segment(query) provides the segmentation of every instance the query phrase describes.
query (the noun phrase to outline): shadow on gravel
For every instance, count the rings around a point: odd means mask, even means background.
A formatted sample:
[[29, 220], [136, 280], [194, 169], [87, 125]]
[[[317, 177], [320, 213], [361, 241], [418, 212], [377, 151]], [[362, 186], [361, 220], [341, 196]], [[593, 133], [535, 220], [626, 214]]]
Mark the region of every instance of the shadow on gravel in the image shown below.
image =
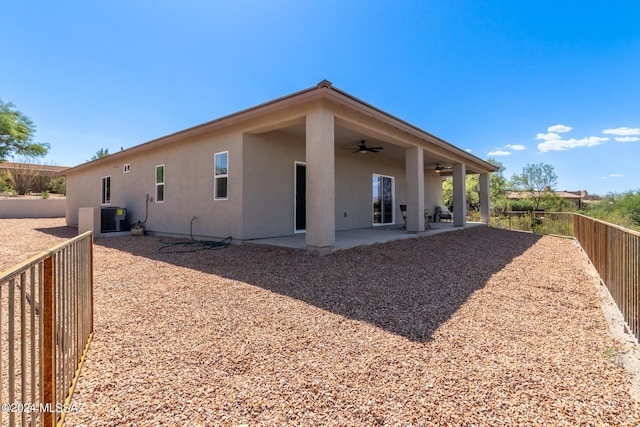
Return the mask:
[[76, 227], [64, 226], [57, 226], [59, 227], [43, 228], [35, 228], [34, 230], [39, 232], [61, 238], [65, 238], [69, 239], [78, 236], [78, 231]]
[[122, 237], [96, 240], [96, 244], [175, 265], [248, 283], [279, 294], [288, 296], [350, 319], [367, 322], [387, 331], [417, 342], [429, 340], [435, 330], [455, 313], [473, 292], [484, 287], [489, 278], [537, 242], [540, 236], [485, 227], [478, 227], [426, 237], [404, 240], [341, 251], [324, 257], [318, 257], [291, 250], [244, 245], [230, 247], [226, 249], [179, 254], [166, 254], [157, 252], [161, 239], [154, 237]]

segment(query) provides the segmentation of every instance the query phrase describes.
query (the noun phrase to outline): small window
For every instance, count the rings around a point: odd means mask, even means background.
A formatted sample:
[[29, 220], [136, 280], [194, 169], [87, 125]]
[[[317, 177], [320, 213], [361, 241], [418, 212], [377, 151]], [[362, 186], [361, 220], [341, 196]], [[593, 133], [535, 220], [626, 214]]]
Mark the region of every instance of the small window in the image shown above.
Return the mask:
[[107, 205], [111, 203], [110, 194], [111, 190], [111, 186], [110, 182], [111, 178], [110, 176], [105, 176], [107, 177], [102, 177], [102, 193], [101, 202], [103, 205]]
[[224, 152], [216, 153], [214, 161], [215, 165], [214, 178], [214, 200], [228, 200], [228, 151]]
[[160, 203], [164, 202], [164, 194], [165, 172], [165, 165], [157, 165], [156, 168], [155, 179], [156, 193], [156, 197], [155, 202]]
[[129, 173], [130, 171], [130, 166], [132, 165], [128, 164], [124, 164], [123, 169], [123, 173]]

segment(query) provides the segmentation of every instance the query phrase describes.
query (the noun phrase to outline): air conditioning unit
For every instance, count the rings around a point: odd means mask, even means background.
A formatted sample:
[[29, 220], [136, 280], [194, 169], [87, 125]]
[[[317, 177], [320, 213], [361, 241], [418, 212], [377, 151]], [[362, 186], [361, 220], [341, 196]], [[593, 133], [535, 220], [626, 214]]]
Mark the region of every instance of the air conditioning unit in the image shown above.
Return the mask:
[[101, 210], [101, 232], [103, 233], [125, 231], [127, 226], [126, 222], [127, 216], [127, 212], [126, 208], [116, 207], [103, 207]]

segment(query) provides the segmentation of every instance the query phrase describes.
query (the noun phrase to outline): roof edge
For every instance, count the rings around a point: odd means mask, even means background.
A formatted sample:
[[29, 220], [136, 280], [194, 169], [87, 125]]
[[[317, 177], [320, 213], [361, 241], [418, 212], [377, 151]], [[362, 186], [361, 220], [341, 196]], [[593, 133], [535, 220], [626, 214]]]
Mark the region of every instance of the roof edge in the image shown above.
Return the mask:
[[483, 168], [494, 172], [498, 170], [496, 166], [484, 160], [461, 149], [450, 143], [372, 105], [336, 87], [328, 80], [324, 79], [315, 85], [293, 93], [267, 101], [222, 117], [197, 125], [145, 142], [98, 159], [86, 162], [79, 165], [62, 170], [55, 175], [64, 176], [99, 164], [118, 159], [125, 156], [146, 151], [154, 147], [169, 144], [179, 139], [197, 135], [210, 130], [219, 129], [233, 125], [257, 116], [265, 109], [277, 106], [282, 109], [297, 103], [307, 102], [325, 95], [334, 94], [338, 97], [331, 97], [334, 101], [341, 102], [340, 98], [348, 100], [351, 107], [366, 113], [374, 112], [378, 119], [384, 118], [387, 123], [434, 144], [453, 152]]

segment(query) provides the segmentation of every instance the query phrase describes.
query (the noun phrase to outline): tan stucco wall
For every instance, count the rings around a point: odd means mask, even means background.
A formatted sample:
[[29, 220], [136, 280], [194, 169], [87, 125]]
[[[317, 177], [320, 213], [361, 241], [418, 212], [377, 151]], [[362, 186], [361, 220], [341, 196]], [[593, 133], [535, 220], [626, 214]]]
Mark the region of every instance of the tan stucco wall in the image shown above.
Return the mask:
[[299, 138], [280, 132], [276, 131], [258, 135], [244, 135], [244, 168], [246, 172], [243, 183], [244, 195], [244, 207], [243, 211], [244, 233], [245, 238], [255, 238], [290, 235], [294, 233], [294, 166], [296, 161], [305, 162], [305, 144]]
[[[245, 174], [244, 182], [245, 202], [243, 214], [245, 238], [253, 238], [290, 235], [294, 233], [294, 180], [295, 162], [306, 163], [304, 139], [276, 131], [258, 135], [244, 135]], [[372, 174], [391, 176], [395, 177], [395, 224], [403, 224], [398, 206], [406, 201], [406, 183], [404, 169], [404, 162], [391, 160], [374, 154], [357, 155], [348, 150], [337, 149], [335, 153], [335, 170], [336, 176], [335, 199], [335, 216], [336, 230], [341, 230], [371, 227], [373, 222], [372, 201]]]
[[65, 199], [17, 199], [0, 200], [0, 218], [46, 218], [63, 217], [65, 213], [65, 207], [66, 203]]
[[[127, 207], [130, 224], [144, 220], [146, 194], [155, 199], [155, 165], [165, 164], [165, 203], [150, 202], [146, 230], [188, 236], [191, 219], [195, 216], [193, 231], [195, 236], [218, 237], [232, 236], [236, 239], [250, 239], [294, 234], [294, 180], [295, 162], [305, 162], [305, 139], [278, 130], [258, 135], [244, 134], [239, 132], [195, 138], [178, 145], [160, 148], [144, 155], [135, 155], [125, 161], [109, 162], [88, 172], [78, 172], [67, 177], [68, 194], [66, 215], [68, 225], [77, 225], [79, 207], [101, 207], [101, 177], [111, 175], [111, 206]], [[394, 210], [395, 224], [403, 224], [398, 205], [407, 203], [404, 162], [373, 154], [357, 155], [348, 150], [337, 149], [335, 155], [336, 186], [335, 191], [335, 216], [336, 230], [372, 227], [372, 181], [373, 173], [395, 177], [395, 197]], [[214, 153], [229, 150], [229, 200], [216, 202], [213, 198], [213, 171]], [[425, 176], [425, 206], [432, 211], [441, 201], [441, 180], [440, 175], [426, 171]], [[124, 163], [130, 163], [130, 172], [123, 173]]]
[[429, 213], [433, 215], [436, 206], [442, 205], [442, 178], [439, 174], [432, 170], [428, 171], [425, 171], [425, 209], [429, 209]]
[[[241, 133], [230, 133], [196, 137], [179, 144], [162, 147], [147, 153], [132, 156], [123, 161], [106, 162], [87, 171], [81, 171], [67, 176], [68, 193], [66, 218], [69, 225], [77, 225], [79, 207], [101, 207], [101, 177], [111, 176], [111, 206], [126, 207], [130, 223], [144, 220], [146, 196], [150, 197], [146, 227], [148, 231], [160, 231], [165, 234], [175, 234], [188, 235], [191, 218], [198, 217], [193, 223], [193, 233], [197, 236], [221, 237], [242, 235], [241, 209], [242, 205], [242, 142]], [[229, 150], [229, 200], [214, 200], [214, 153]], [[155, 203], [155, 166], [165, 164], [164, 203]], [[130, 172], [124, 174], [122, 166], [130, 163]]]
[[[144, 219], [146, 194], [155, 199], [155, 165], [165, 164], [165, 203], [149, 202], [146, 231], [188, 236], [191, 219], [197, 217], [193, 222], [194, 237], [221, 237], [232, 236], [236, 239], [249, 239], [290, 235], [294, 233], [294, 174], [296, 161], [305, 163], [306, 138], [305, 134], [272, 129], [304, 122], [304, 114], [317, 105], [286, 109], [239, 125], [233, 125], [166, 144], [154, 144], [153, 150], [135, 151], [120, 160], [104, 159], [91, 167], [72, 171], [67, 177], [67, 224], [77, 225], [79, 207], [101, 207], [101, 177], [111, 175], [111, 206], [127, 207], [130, 224]], [[335, 150], [335, 211], [326, 213], [334, 216], [336, 230], [372, 227], [372, 175], [378, 174], [395, 177], [394, 224], [404, 224], [398, 206], [407, 202], [404, 158], [396, 160], [372, 153], [362, 155], [331, 146]], [[229, 151], [229, 200], [214, 201], [214, 153]], [[441, 202], [441, 177], [425, 170], [425, 207], [431, 210]], [[400, 131], [372, 123], [374, 135], [397, 141], [404, 136]], [[131, 164], [129, 173], [122, 173], [125, 163]], [[372, 121], [358, 116], [348, 117], [353, 120]], [[357, 127], [340, 118], [335, 122]], [[343, 113], [342, 108], [333, 106], [335, 113]]]
[[[406, 189], [404, 167], [404, 162], [398, 162], [379, 156], [374, 153], [360, 154], [355, 154], [348, 150], [336, 150], [336, 230], [371, 227], [373, 222], [372, 183], [373, 175], [376, 174], [394, 177], [395, 190], [394, 213], [395, 224], [402, 224], [403, 222], [398, 205], [406, 203]], [[343, 216], [346, 211], [347, 217]]]

